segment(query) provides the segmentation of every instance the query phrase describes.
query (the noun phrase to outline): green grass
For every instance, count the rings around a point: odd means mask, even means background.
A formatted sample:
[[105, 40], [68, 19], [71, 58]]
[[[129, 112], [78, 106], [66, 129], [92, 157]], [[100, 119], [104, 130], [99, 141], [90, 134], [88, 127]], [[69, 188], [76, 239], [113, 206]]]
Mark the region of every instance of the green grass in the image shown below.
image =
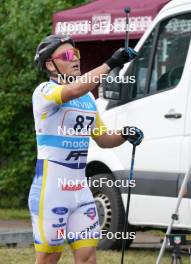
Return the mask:
[[165, 235], [166, 231], [166, 229], [162, 230], [156, 229], [150, 229], [144, 232], [147, 233], [148, 233], [152, 235], [160, 236], [162, 239]]
[[30, 219], [29, 210], [27, 209], [0, 209], [0, 219], [3, 220], [10, 220], [15, 219], [13, 220], [22, 219]]
[[[13, 264], [17, 263], [22, 264], [35, 264], [35, 252], [33, 247], [28, 248], [0, 248], [0, 264]], [[158, 250], [138, 250], [132, 249], [125, 253], [125, 259], [124, 264], [155, 264], [158, 254]], [[121, 252], [111, 251], [97, 251], [97, 264], [120, 264]], [[67, 244], [66, 246], [59, 264], [69, 264], [73, 263], [72, 253]], [[168, 252], [163, 259], [162, 264], [171, 264], [171, 256]], [[188, 264], [189, 260], [187, 256], [183, 256], [183, 264]]]

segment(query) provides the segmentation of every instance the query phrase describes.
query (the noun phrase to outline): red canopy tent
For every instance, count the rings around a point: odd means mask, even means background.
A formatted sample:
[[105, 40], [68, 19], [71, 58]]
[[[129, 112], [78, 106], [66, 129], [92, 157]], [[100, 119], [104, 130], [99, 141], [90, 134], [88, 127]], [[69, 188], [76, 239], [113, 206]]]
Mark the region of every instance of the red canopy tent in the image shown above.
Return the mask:
[[55, 13], [53, 16], [53, 32], [56, 34], [60, 33], [71, 35], [77, 43], [77, 46], [80, 50], [82, 58], [81, 60], [82, 72], [85, 72], [99, 65], [104, 61], [119, 47], [124, 46], [125, 30], [125, 16], [124, 7], [131, 7], [130, 20], [130, 46], [133, 47], [162, 7], [171, 0], [100, 0], [96, 0], [78, 7]]
[[76, 8], [70, 9], [60, 12], [55, 13], [53, 16], [53, 27], [54, 33], [62, 33], [69, 34], [73, 35], [75, 40], [79, 41], [112, 40], [120, 39], [124, 39], [125, 21], [125, 17], [124, 8], [127, 6], [131, 8], [130, 26], [130, 39], [138, 39], [149, 25], [153, 19], [159, 11], [169, 0], [120, 0], [116, 1], [110, 0], [96, 0], [94, 1]]

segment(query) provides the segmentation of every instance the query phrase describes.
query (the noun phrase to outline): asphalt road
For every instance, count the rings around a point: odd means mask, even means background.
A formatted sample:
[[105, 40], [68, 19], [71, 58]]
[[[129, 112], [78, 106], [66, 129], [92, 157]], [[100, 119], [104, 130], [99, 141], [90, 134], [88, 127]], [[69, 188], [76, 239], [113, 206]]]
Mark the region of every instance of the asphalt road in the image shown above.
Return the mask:
[[[8, 233], [10, 234], [13, 233], [25, 233], [32, 232], [31, 224], [30, 220], [0, 220], [0, 235]], [[148, 232], [137, 232], [136, 234], [136, 238], [133, 242], [131, 247], [136, 248], [160, 248], [160, 242], [162, 237], [160, 236], [156, 233], [147, 231]]]

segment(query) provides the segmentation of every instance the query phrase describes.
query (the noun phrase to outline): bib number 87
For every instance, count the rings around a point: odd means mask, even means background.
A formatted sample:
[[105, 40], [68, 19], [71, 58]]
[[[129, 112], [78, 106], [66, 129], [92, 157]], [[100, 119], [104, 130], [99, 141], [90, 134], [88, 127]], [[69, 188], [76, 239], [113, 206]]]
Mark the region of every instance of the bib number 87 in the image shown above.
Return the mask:
[[94, 120], [94, 117], [89, 116], [85, 116], [85, 117], [81, 115], [78, 115], [76, 118], [76, 122], [74, 126], [74, 129], [79, 132], [85, 127], [84, 122], [87, 121], [88, 123], [86, 128], [88, 132], [88, 130], [89, 130]]

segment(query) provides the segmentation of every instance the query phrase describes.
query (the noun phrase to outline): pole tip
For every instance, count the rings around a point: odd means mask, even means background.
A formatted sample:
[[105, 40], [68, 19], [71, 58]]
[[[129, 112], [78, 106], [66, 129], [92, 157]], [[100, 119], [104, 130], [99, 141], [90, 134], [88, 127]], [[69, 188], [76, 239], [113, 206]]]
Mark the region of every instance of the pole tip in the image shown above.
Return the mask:
[[131, 9], [130, 7], [125, 7], [124, 10], [125, 13], [130, 13]]

